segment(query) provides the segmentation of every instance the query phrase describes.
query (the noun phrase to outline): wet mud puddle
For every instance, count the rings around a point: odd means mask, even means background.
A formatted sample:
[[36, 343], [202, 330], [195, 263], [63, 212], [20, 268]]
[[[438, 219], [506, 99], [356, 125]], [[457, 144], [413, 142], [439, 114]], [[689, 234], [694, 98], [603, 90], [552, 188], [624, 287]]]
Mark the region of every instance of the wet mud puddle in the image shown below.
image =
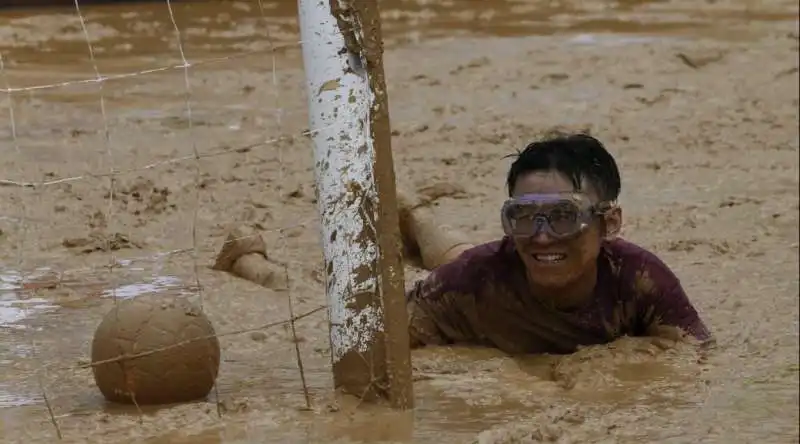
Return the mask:
[[[293, 1], [176, 2], [171, 4], [174, 24], [165, 3], [149, 2], [84, 6], [85, 30], [71, 3], [59, 9], [36, 8], [0, 10], [0, 45], [9, 68], [22, 69], [57, 65], [63, 68], [60, 79], [72, 72], [78, 75], [94, 72], [93, 62], [103, 74], [135, 72], [143, 67], [156, 69], [183, 61], [175, 58], [181, 45], [189, 61], [211, 60], [269, 51], [284, 55], [298, 51], [297, 4]], [[694, 38], [700, 36], [730, 39], [748, 39], [747, 24], [797, 20], [797, 6], [787, 2], [768, 2], [752, 8], [748, 2], [723, 1], [695, 6], [692, 2], [674, 1], [567, 1], [554, 3], [536, 0], [435, 2], [408, 0], [382, 0], [380, 4], [385, 38], [389, 47], [428, 40], [468, 37], [517, 37], [553, 35], [578, 35], [585, 43], [597, 41], [592, 37], [600, 35], [603, 41], [624, 41], [633, 35], [664, 37]], [[30, 71], [28, 82], [44, 83], [48, 73]], [[86, 34], [91, 38], [95, 60], [88, 60]], [[26, 79], [21, 78], [13, 86], [23, 86]], [[14, 70], [8, 69], [7, 75], [14, 75]], [[176, 24], [182, 34], [176, 35]]]
[[[0, 366], [0, 434], [10, 442], [54, 442], [35, 377], [20, 383], [15, 374], [35, 374], [44, 359], [36, 347], [46, 347], [64, 365], [52, 384], [61, 390], [54, 403], [67, 406], [57, 412], [66, 436], [85, 436], [87, 430], [104, 430], [105, 439], [168, 443], [293, 442], [622, 442], [698, 442], [698, 436], [730, 436], [708, 424], [716, 421], [734, 431], [737, 422], [755, 421], [771, 400], [783, 407], [797, 391], [787, 383], [798, 369], [779, 375], [770, 368], [755, 383], [736, 376], [724, 358], [674, 344], [634, 338], [560, 357], [547, 356], [513, 359], [487, 349], [428, 349], [414, 353], [417, 409], [402, 413], [361, 406], [349, 399], [327, 400], [330, 382], [325, 353], [314, 354], [305, 365], [315, 404], [311, 412], [303, 411], [302, 391], [291, 353], [268, 355], [261, 344], [274, 345], [269, 337], [241, 344], [228, 342], [219, 397], [202, 406], [188, 405], [147, 413], [140, 422], [139, 412], [103, 405], [87, 374], [62, 371], [86, 351], [73, 343], [59, 352], [58, 340], [85, 341], [112, 297], [127, 298], [146, 293], [193, 294], [192, 288], [176, 274], [127, 267], [113, 282], [102, 275], [77, 275], [73, 281], [57, 280], [59, 269], [39, 268], [28, 277], [8, 266], [0, 273]], [[467, 0], [455, 2], [381, 1], [388, 51], [437, 39], [470, 42], [454, 50], [475, 55], [482, 52], [481, 39], [505, 38], [508, 46], [538, 44], [535, 36], [561, 37], [561, 43], [608, 48], [608, 55], [626, 45], [703, 37], [745, 41], [771, 22], [797, 22], [797, 4], [765, 1], [756, 8], [745, 2], [564, 2]], [[3, 77], [15, 88], [92, 79], [95, 67], [104, 74], [125, 74], [181, 64], [173, 26], [163, 2], [85, 7], [86, 31], [71, 8], [9, 11], [0, 15], [0, 49], [5, 63]], [[229, 57], [242, 53], [264, 54], [276, 50], [280, 67], [299, 67], [295, 1], [271, 2], [233, 2], [173, 2], [176, 20], [182, 30], [181, 43], [189, 60], [219, 60], [230, 65]], [[161, 110], [157, 93], [132, 90], [132, 100], [120, 95], [114, 99], [142, 107], [127, 115], [144, 119], [183, 109]], [[708, 393], [712, 363], [716, 377], [732, 381], [731, 393], [745, 393], [738, 384], [759, 384], [761, 394], [740, 402]], [[97, 105], [97, 89], [62, 92], [56, 87], [30, 95], [47, 102]], [[787, 410], [770, 427], [772, 435], [744, 436], [744, 442], [791, 434]], [[323, 322], [307, 328], [313, 344], [325, 344]], [[34, 334], [49, 322], [59, 326], [59, 339]], [[88, 57], [84, 33], [91, 35], [95, 61]], [[567, 65], [562, 45], [550, 55]], [[219, 304], [232, 312], [243, 309], [234, 302]], [[717, 407], [734, 418], [726, 419], [708, 410]], [[218, 401], [226, 413], [220, 422], [214, 404]], [[751, 358], [756, 352], [744, 349], [736, 353]], [[459, 83], [459, 95], [472, 86]], [[264, 39], [266, 27], [272, 40]]]
[[[6, 267], [0, 277], [0, 330], [14, 334], [13, 330], [43, 329], [31, 321], [44, 314], [56, 316], [70, 316], [72, 312], [103, 304], [103, 299], [128, 299], [147, 294], [168, 294], [172, 296], [192, 296], [197, 292], [175, 275], [152, 275], [148, 277], [145, 269], [130, 266], [123, 275], [115, 275], [112, 280], [105, 276], [72, 273], [79, 278], [69, 278], [49, 268], [40, 268], [30, 273], [21, 273]], [[22, 358], [27, 359], [34, 358], [37, 352], [35, 342], [25, 344], [13, 339], [10, 343], [5, 338], [0, 353], [0, 365], [12, 367], [16, 359]], [[36, 404], [42, 401], [41, 394], [26, 395], [15, 392], [14, 385], [0, 382], [0, 409]], [[121, 260], [118, 264], [123, 267], [131, 265], [132, 261]], [[152, 262], [159, 260], [155, 256], [147, 259]]]

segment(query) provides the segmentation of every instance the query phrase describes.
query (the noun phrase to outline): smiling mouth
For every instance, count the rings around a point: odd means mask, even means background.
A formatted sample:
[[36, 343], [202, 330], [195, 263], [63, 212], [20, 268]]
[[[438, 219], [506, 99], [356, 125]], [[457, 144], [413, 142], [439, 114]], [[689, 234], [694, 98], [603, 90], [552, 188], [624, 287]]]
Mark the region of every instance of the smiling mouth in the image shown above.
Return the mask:
[[532, 254], [533, 259], [540, 263], [547, 264], [556, 264], [564, 261], [568, 257], [564, 254], [556, 253], [549, 253], [545, 254]]

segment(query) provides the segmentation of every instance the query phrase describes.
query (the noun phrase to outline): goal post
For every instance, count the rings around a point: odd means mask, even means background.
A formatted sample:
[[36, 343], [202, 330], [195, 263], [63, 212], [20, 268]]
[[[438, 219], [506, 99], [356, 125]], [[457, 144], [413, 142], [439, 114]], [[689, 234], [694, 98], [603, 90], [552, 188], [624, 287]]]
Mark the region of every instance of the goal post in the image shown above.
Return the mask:
[[307, 88], [310, 129], [314, 150], [315, 175], [326, 275], [326, 293], [329, 306], [331, 354], [335, 387], [366, 400], [385, 398], [395, 408], [413, 408], [413, 401], [407, 315], [405, 305], [404, 280], [389, 119], [388, 100], [382, 62], [383, 48], [377, 0], [298, 0], [300, 29]]

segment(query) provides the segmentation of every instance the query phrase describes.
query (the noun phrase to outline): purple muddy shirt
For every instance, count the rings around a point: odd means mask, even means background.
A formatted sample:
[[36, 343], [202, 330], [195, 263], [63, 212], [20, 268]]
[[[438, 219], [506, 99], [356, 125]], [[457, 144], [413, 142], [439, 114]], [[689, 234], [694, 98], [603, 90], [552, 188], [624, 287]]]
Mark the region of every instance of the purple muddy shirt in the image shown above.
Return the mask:
[[530, 295], [523, 264], [509, 238], [483, 244], [464, 252], [459, 258], [432, 271], [427, 278], [418, 282], [407, 293], [411, 341], [413, 346], [455, 344], [469, 344], [496, 347], [508, 353], [572, 353], [580, 346], [607, 343], [622, 336], [645, 336], [653, 334], [662, 326], [676, 327], [701, 341], [710, 339], [710, 333], [687, 297], [678, 279], [663, 262], [652, 253], [627, 241], [618, 239], [604, 243], [599, 257], [597, 282], [591, 302], [577, 310], [566, 312], [549, 307]]

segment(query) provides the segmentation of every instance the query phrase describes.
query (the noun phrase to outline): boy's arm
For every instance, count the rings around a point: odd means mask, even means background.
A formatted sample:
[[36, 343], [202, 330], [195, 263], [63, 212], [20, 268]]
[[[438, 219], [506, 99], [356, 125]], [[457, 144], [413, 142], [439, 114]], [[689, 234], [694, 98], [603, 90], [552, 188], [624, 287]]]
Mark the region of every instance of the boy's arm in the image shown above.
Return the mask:
[[676, 328], [700, 341], [705, 342], [711, 340], [711, 334], [687, 296], [679, 280], [666, 264], [654, 256], [645, 260], [633, 278], [633, 284], [634, 292], [639, 299], [639, 309], [644, 333], [650, 336], [671, 336]]

